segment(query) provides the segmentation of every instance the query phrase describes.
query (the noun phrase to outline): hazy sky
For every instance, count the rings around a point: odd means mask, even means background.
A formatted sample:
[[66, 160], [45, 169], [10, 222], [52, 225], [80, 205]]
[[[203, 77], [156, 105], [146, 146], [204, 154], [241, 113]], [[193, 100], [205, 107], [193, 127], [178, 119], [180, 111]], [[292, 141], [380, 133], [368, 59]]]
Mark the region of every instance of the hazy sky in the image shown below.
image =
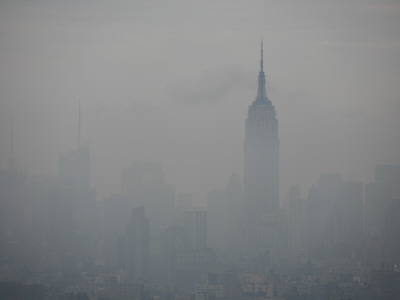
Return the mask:
[[19, 167], [29, 174], [58, 174], [58, 156], [77, 147], [78, 102], [80, 98], [82, 110], [82, 141], [91, 147], [92, 185], [98, 190], [98, 198], [120, 190], [121, 170], [136, 161], [162, 161], [167, 182], [176, 186], [178, 192], [193, 192], [196, 203], [204, 203], [207, 191], [224, 187], [231, 173], [235, 172], [242, 177], [244, 125], [248, 107], [256, 96], [259, 65], [260, 38], [264, 40], [264, 67], [267, 78], [267, 95], [276, 107], [279, 121], [281, 181], [281, 199], [291, 184], [300, 184], [304, 195], [311, 184], [316, 182], [321, 172], [340, 172], [344, 179], [371, 181], [375, 164], [400, 164], [400, 3], [396, 1], [236, 1], [120, 0], [66, 1], [11, 1], [1, 0], [0, 9], [0, 169], [6, 168], [10, 153], [10, 132], [12, 115], [14, 120], [15, 154]]

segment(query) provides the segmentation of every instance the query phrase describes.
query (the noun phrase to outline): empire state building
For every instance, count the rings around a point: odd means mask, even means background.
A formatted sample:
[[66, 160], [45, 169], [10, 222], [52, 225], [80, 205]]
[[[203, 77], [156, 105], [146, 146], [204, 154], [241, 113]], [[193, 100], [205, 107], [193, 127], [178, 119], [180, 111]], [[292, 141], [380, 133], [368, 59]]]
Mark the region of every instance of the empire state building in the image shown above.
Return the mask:
[[263, 69], [263, 48], [261, 43], [261, 51], [260, 70], [258, 78], [258, 92], [255, 100], [249, 107], [245, 127], [244, 156], [244, 184], [243, 188], [244, 204], [244, 218], [245, 250], [251, 256], [263, 254], [267, 253], [272, 256], [276, 256], [278, 245], [278, 234], [277, 227], [279, 208], [279, 150], [278, 123], [275, 108], [266, 95], [265, 76]]

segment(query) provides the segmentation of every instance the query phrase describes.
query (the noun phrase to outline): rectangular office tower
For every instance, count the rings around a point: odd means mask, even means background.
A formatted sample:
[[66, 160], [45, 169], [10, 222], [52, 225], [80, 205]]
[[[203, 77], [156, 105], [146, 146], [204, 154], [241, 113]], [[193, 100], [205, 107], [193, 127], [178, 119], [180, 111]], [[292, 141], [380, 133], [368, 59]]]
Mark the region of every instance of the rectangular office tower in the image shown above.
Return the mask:
[[278, 245], [278, 224], [279, 202], [279, 150], [278, 123], [275, 108], [269, 99], [267, 98], [265, 84], [265, 75], [263, 71], [263, 50], [261, 44], [261, 53], [260, 70], [258, 80], [258, 91], [256, 99], [250, 106], [248, 110], [248, 116], [245, 125], [244, 158], [244, 181], [243, 185], [244, 207], [244, 233], [245, 241], [244, 250], [249, 256], [265, 255], [276, 256]]
[[126, 264], [128, 279], [132, 282], [145, 282], [148, 271], [149, 261], [149, 219], [145, 215], [145, 207], [137, 207], [132, 209], [132, 214], [127, 227], [126, 244]]
[[188, 249], [195, 250], [203, 250], [207, 248], [207, 212], [203, 210], [188, 210], [190, 211], [185, 211], [183, 217], [183, 221], [184, 227], [188, 235], [189, 242], [188, 245]]

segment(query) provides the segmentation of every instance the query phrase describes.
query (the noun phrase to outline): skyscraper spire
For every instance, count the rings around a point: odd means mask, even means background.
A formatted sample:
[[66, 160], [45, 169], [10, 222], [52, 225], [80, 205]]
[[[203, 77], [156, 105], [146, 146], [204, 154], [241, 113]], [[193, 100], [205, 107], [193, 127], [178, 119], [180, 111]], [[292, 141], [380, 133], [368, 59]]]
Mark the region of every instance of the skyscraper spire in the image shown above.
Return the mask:
[[261, 54], [260, 67], [260, 71], [263, 72], [263, 42], [261, 39]]
[[12, 161], [14, 157], [14, 141], [13, 126], [13, 115], [12, 117], [11, 132], [11, 157]]
[[78, 147], [80, 147], [80, 143], [81, 127], [81, 114], [80, 107], [81, 109], [80, 104], [80, 100], [79, 98], [79, 102], [78, 104], [79, 108], [78, 117]]
[[261, 39], [261, 53], [260, 66], [260, 70], [258, 80], [258, 91], [256, 99], [256, 103], [261, 104], [259, 103], [267, 104], [269, 101], [266, 95], [265, 79], [265, 75], [263, 69], [263, 42]]
[[10, 145], [10, 154], [9, 167], [10, 169], [14, 169], [15, 165], [14, 148], [14, 128], [13, 130], [14, 125], [13, 125], [14, 123], [13, 118], [14, 120], [13, 114], [12, 112], [11, 119], [11, 133], [10, 140], [11, 138]]

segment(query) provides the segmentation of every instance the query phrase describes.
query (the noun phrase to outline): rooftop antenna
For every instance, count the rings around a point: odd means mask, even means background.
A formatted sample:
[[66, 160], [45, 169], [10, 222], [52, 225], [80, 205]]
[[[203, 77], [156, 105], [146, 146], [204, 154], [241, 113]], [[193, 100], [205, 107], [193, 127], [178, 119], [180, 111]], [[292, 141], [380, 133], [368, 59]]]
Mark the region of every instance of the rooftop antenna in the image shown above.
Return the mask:
[[14, 125], [13, 124], [14, 114], [12, 111], [11, 118], [11, 128], [10, 145], [10, 155], [9, 168], [12, 169], [15, 167], [14, 147], [14, 128], [13, 130]]
[[258, 78], [258, 90], [256, 99], [257, 103], [264, 103], [266, 100], [267, 104], [269, 102], [267, 97], [266, 94], [265, 79], [265, 75], [263, 69], [263, 41], [261, 38], [261, 48], [260, 66], [260, 70]]
[[81, 131], [81, 107], [80, 98], [78, 102], [78, 107], [79, 111], [78, 112], [78, 147], [80, 147]]
[[263, 72], [263, 40], [261, 40], [261, 54], [260, 67], [260, 71]]
[[13, 121], [13, 115], [12, 113], [11, 122], [11, 164], [15, 163], [14, 162], [14, 138]]

